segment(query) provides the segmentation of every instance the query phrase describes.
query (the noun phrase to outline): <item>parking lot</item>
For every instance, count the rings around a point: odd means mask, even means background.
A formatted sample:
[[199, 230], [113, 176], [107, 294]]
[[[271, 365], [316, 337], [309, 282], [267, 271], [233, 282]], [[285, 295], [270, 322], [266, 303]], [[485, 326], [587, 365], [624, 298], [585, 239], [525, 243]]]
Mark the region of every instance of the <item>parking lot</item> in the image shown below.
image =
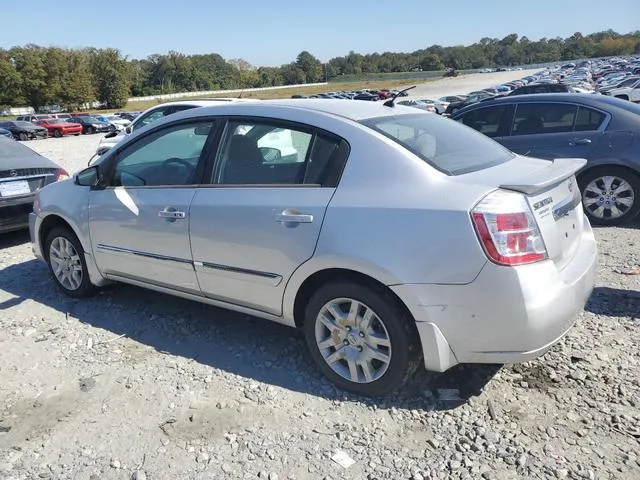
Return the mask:
[[[640, 471], [640, 277], [621, 273], [640, 265], [640, 223], [624, 227], [596, 229], [600, 255], [596, 288], [583, 314], [564, 340], [540, 359], [516, 366], [459, 366], [444, 374], [419, 373], [400, 393], [379, 402], [338, 392], [320, 375], [309, 358], [300, 333], [269, 322], [129, 286], [115, 286], [88, 300], [73, 300], [56, 291], [45, 266], [34, 259], [26, 232], [0, 236], [0, 479], [159, 479], [178, 478], [357, 479], [534, 478], [639, 479]], [[99, 142], [99, 135], [24, 142], [73, 173], [85, 166]], [[411, 95], [436, 97], [482, 88], [513, 77], [513, 71], [440, 80], [419, 86]]]

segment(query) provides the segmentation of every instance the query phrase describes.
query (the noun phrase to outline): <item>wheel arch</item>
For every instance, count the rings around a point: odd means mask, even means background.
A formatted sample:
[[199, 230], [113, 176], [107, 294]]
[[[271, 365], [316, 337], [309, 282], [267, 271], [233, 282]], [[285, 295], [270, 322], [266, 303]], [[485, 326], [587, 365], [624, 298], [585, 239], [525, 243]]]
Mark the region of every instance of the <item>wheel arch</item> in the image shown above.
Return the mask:
[[72, 231], [79, 240], [83, 248], [83, 253], [87, 253], [87, 248], [82, 239], [83, 238], [70, 222], [58, 214], [54, 214], [47, 215], [47, 216], [41, 220], [37, 232], [39, 244], [43, 250], [42, 253], [45, 258], [47, 254], [44, 250], [45, 242], [47, 237], [52, 230], [57, 227], [63, 227]]
[[290, 314], [296, 328], [301, 328], [304, 321], [304, 310], [314, 292], [323, 285], [334, 281], [343, 280], [350, 280], [367, 286], [378, 291], [382, 291], [391, 296], [404, 311], [409, 318], [414, 318], [408, 307], [405, 304], [387, 285], [373, 276], [352, 269], [340, 267], [328, 267], [316, 271], [312, 273], [305, 278], [297, 289], [291, 307]]

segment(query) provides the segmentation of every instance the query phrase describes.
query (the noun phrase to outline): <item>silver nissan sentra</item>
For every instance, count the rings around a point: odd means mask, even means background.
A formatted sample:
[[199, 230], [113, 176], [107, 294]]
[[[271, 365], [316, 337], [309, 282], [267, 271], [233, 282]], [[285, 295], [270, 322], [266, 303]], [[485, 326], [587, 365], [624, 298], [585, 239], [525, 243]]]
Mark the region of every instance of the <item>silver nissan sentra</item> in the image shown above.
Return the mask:
[[238, 103], [199, 108], [172, 115], [139, 130], [73, 178], [41, 189], [29, 221], [34, 253], [46, 262], [56, 285], [69, 296], [84, 297], [110, 282], [123, 282], [265, 318], [303, 330], [311, 355], [323, 373], [340, 388], [365, 395], [383, 395], [400, 387], [421, 363], [428, 370], [442, 372], [459, 363], [515, 363], [539, 357], [564, 336], [581, 312], [593, 288], [597, 251], [593, 232], [584, 215], [574, 175], [586, 162], [581, 159], [541, 160], [518, 156], [481, 134], [452, 120], [398, 105], [367, 102], [305, 99]]

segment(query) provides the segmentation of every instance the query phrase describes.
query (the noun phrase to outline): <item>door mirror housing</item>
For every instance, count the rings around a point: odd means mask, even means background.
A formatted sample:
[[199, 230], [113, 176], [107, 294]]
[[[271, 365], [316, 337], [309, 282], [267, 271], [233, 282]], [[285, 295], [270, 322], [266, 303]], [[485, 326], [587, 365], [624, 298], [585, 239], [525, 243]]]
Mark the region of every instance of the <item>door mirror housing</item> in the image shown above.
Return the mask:
[[85, 186], [94, 188], [100, 186], [102, 178], [100, 174], [99, 168], [98, 164], [84, 169], [76, 174], [74, 184], [81, 186]]
[[259, 150], [266, 164], [267, 163], [279, 163], [282, 159], [282, 154], [280, 150], [276, 148], [268, 147], [260, 147]]

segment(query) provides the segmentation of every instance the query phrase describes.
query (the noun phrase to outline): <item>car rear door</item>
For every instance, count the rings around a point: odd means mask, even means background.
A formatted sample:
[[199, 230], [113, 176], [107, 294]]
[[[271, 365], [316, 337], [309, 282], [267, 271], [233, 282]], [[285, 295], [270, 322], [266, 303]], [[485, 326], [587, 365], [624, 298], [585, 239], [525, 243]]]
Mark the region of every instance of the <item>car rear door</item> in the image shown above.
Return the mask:
[[514, 152], [522, 155], [548, 159], [573, 157], [578, 158], [587, 158], [603, 137], [605, 122], [608, 117], [606, 113], [586, 107], [570, 103], [538, 103], [518, 103], [515, 113], [510, 135], [500, 139], [501, 143]]
[[207, 297], [277, 315], [281, 314], [284, 289], [292, 273], [313, 255], [326, 210], [334, 192], [349, 149], [343, 140], [304, 125], [285, 123], [273, 120], [233, 118], [228, 121], [222, 134], [217, 160], [211, 170], [209, 184], [197, 189], [190, 210], [191, 245], [197, 277], [203, 293]]

